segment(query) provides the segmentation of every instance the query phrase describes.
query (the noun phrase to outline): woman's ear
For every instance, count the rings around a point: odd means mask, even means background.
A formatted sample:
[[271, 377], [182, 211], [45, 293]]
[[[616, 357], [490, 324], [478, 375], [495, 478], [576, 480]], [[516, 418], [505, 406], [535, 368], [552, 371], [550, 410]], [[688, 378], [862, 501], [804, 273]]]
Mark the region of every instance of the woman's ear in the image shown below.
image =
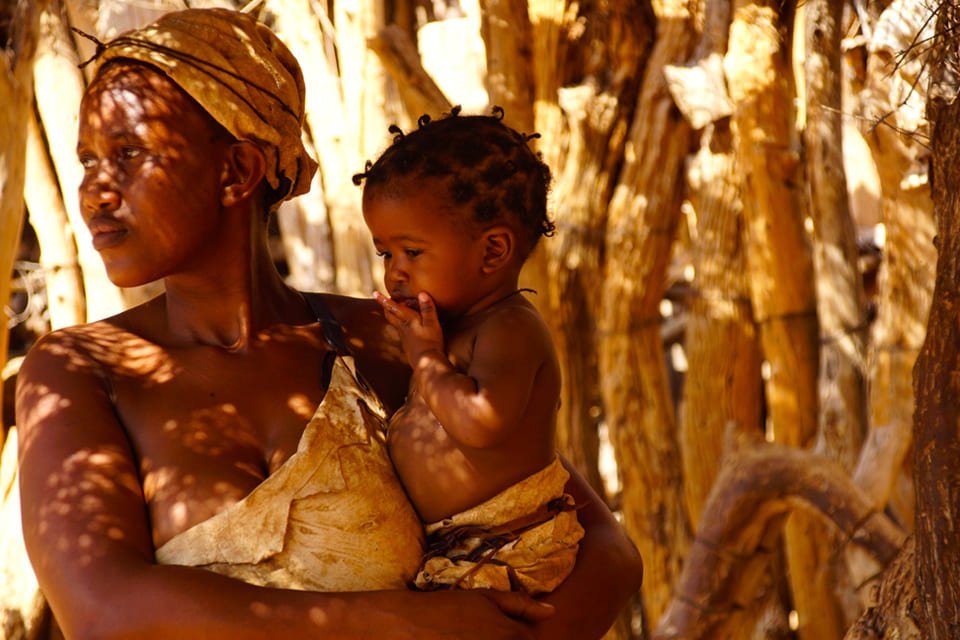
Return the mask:
[[485, 231], [482, 236], [483, 248], [483, 254], [482, 271], [486, 274], [493, 273], [503, 268], [511, 263], [517, 250], [516, 241], [516, 236], [513, 230], [506, 226], [496, 226]]
[[222, 180], [221, 204], [226, 207], [235, 205], [253, 196], [257, 191], [264, 179], [266, 168], [266, 159], [262, 150], [250, 141], [241, 140], [231, 144], [226, 151]]

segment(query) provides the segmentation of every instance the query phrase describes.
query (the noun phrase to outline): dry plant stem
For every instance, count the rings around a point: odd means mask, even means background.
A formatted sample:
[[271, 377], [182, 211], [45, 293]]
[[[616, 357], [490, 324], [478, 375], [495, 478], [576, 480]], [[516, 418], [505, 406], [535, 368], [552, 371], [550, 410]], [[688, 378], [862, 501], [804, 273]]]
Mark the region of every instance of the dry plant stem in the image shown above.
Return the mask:
[[[813, 0], [803, 5], [796, 36], [804, 41], [803, 72], [806, 105], [803, 135], [809, 194], [809, 214], [813, 221], [814, 260], [821, 341], [819, 393], [819, 428], [817, 450], [850, 471], [854, 466], [867, 429], [866, 328], [865, 298], [859, 269], [855, 227], [848, 202], [848, 192], [843, 160], [843, 127], [841, 77], [842, 4], [823, 0]], [[859, 612], [847, 568], [833, 553], [838, 542], [831, 532], [823, 530], [821, 540], [827, 544], [814, 551], [819, 557], [818, 589], [838, 595], [835, 603], [823, 598], [819, 606], [837, 606], [836, 615], [823, 620], [825, 624], [836, 621], [837, 625], [829, 630], [815, 629], [810, 633], [838, 638]], [[818, 609], [812, 613], [818, 619], [822, 617]], [[842, 603], [851, 603], [845, 611]]]
[[[725, 457], [735, 454], [735, 450], [724, 446], [728, 423], [743, 433], [762, 434], [762, 405], [761, 352], [749, 302], [740, 232], [743, 225], [738, 173], [728, 122], [721, 121], [707, 127], [702, 136], [701, 149], [687, 164], [689, 198], [696, 216], [696, 226], [692, 238], [692, 257], [695, 270], [695, 293], [689, 308], [685, 340], [688, 369], [685, 379], [679, 421], [680, 450], [683, 456], [684, 486], [688, 515], [694, 528], [700, 520], [702, 510]], [[775, 584], [769, 584], [763, 599], [733, 613], [726, 628], [729, 640], [754, 638], [756, 633], [771, 634], [766, 625], [785, 621], [786, 613]], [[776, 557], [766, 554], [757, 561], [757, 570], [764, 576], [776, 576]]]
[[717, 627], [725, 622], [735, 608], [748, 604], [753, 597], [758, 576], [751, 569], [757, 561], [756, 551], [774, 548], [785, 513], [799, 509], [815, 513], [833, 524], [845, 539], [866, 549], [883, 564], [889, 562], [897, 555], [906, 535], [881, 513], [875, 511], [866, 496], [855, 487], [841, 467], [826, 458], [796, 448], [760, 444], [745, 447], [725, 465], [707, 502], [698, 532], [676, 586], [674, 597], [654, 636], [659, 639], [712, 637]]
[[415, 45], [407, 33], [398, 25], [387, 25], [368, 41], [368, 45], [378, 56], [385, 69], [390, 73], [399, 90], [400, 96], [410, 120], [415, 122], [424, 112], [435, 118], [448, 111], [453, 106], [423, 67]]
[[36, 118], [32, 111], [27, 119], [28, 135], [26, 155], [26, 174], [24, 194], [29, 211], [29, 221], [37, 236], [40, 249], [40, 264], [44, 272], [51, 329], [57, 329], [82, 323], [85, 317], [85, 305], [82, 280], [72, 231], [45, 145], [41, 136]]
[[663, 357], [659, 313], [670, 250], [678, 223], [683, 161], [689, 148], [690, 130], [671, 100], [663, 76], [663, 65], [685, 62], [694, 46], [689, 4], [682, 0], [653, 2], [657, 20], [657, 38], [647, 65], [625, 150], [625, 161], [611, 200], [605, 238], [606, 255], [616, 257], [606, 262], [598, 325], [601, 386], [607, 418], [623, 480], [624, 522], [645, 560], [645, 577], [642, 591], [647, 620], [657, 620], [667, 604], [687, 546], [688, 527], [683, 507], [680, 458], [675, 435], [675, 419]]
[[[732, 421], [744, 430], [760, 433], [763, 427], [761, 421], [760, 352], [747, 289], [744, 249], [740, 234], [744, 223], [739, 174], [728, 119], [722, 119], [703, 128], [699, 151], [688, 159], [686, 172], [688, 196], [695, 220], [691, 234], [694, 296], [691, 302], [685, 338], [688, 371], [685, 377], [679, 429], [687, 514], [693, 528], [697, 526], [702, 508], [720, 468], [726, 424]], [[692, 68], [703, 61], [722, 56], [726, 49], [731, 16], [730, 2], [711, 2], [704, 9], [704, 30], [687, 68]]]
[[368, 243], [360, 216], [360, 190], [351, 183], [351, 174], [362, 169], [360, 154], [347, 152], [352, 139], [347, 130], [340, 80], [336, 66], [336, 56], [330, 36], [321, 27], [321, 17], [316, 14], [310, 2], [299, 0], [268, 0], [265, 8], [274, 16], [273, 29], [296, 56], [308, 81], [305, 94], [306, 122], [319, 168], [309, 192], [292, 203], [282, 206], [278, 216], [293, 280], [300, 287], [319, 290], [358, 289], [369, 280], [370, 261]]

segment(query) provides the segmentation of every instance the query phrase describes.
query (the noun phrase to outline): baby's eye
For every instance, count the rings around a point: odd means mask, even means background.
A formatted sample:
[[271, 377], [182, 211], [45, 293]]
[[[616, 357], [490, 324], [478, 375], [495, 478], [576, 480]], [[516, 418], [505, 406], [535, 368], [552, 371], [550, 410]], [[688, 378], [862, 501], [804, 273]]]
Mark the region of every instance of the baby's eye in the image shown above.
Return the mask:
[[417, 257], [423, 253], [423, 251], [419, 249], [405, 249], [405, 253], [408, 257], [412, 258], [416, 258]]

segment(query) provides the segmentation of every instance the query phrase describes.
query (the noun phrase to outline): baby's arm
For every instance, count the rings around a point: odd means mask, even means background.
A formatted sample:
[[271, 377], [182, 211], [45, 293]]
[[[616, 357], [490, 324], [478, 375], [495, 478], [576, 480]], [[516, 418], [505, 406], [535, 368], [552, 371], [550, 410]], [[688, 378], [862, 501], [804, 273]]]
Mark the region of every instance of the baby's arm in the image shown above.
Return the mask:
[[530, 310], [519, 307], [505, 309], [493, 315], [478, 328], [472, 359], [466, 372], [457, 371], [446, 354], [442, 332], [433, 301], [427, 294], [421, 293], [418, 299], [420, 308], [418, 312], [378, 295], [388, 321], [400, 331], [404, 348], [413, 371], [414, 381], [419, 393], [449, 435], [462, 445], [475, 448], [487, 448], [499, 444], [514, 425], [518, 425], [527, 411], [534, 383], [540, 370], [551, 356], [550, 338], [541, 320]]

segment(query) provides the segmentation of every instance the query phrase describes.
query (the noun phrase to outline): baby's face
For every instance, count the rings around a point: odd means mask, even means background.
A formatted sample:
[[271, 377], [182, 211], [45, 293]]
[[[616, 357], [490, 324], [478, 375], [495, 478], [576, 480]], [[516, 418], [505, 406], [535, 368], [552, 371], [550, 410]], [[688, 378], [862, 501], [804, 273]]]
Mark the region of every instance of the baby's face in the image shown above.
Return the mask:
[[384, 195], [364, 199], [364, 219], [371, 232], [377, 252], [384, 260], [386, 294], [396, 301], [417, 309], [416, 295], [424, 291], [433, 298], [442, 316], [457, 317], [470, 311], [471, 305], [484, 294], [482, 273], [483, 245], [478, 235], [465, 225], [457, 223], [464, 218], [446, 208], [449, 204], [426, 187], [414, 193], [396, 197]]

